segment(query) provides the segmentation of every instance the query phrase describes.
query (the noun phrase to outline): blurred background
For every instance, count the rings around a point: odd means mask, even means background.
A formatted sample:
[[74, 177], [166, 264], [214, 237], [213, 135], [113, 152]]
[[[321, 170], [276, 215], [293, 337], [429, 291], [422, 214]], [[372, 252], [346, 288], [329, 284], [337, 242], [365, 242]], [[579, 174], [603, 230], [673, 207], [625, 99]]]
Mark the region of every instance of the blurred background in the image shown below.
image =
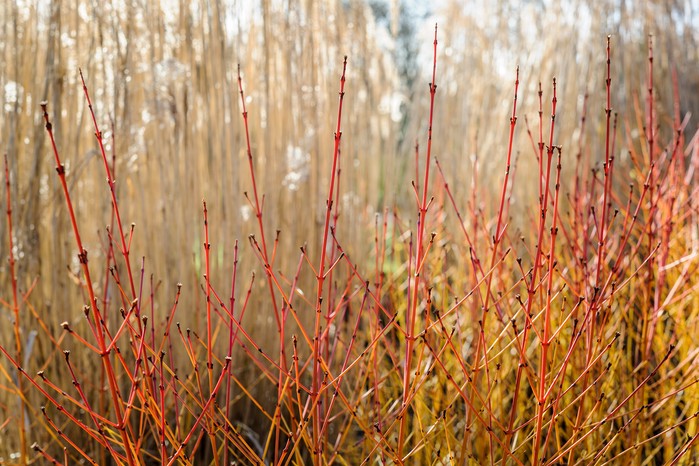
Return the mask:
[[[340, 242], [357, 258], [372, 248], [374, 217], [396, 207], [406, 221], [414, 221], [414, 203], [409, 182], [415, 178], [415, 142], [425, 146], [434, 23], [439, 24], [434, 150], [449, 176], [457, 202], [466, 203], [476, 181], [482, 187], [501, 186], [516, 66], [520, 67], [519, 119], [515, 147], [518, 169], [514, 206], [536, 188], [527, 185], [527, 172], [536, 164], [524, 121], [538, 118], [537, 84], [543, 82], [545, 109], [549, 109], [551, 79], [557, 76], [559, 109], [558, 144], [571, 149], [584, 137], [591, 152], [603, 143], [605, 37], [612, 35], [612, 98], [623, 135], [625, 121], [634, 121], [646, 87], [648, 34], [654, 34], [656, 90], [660, 118], [671, 118], [673, 97], [672, 72], [676, 72], [683, 113], [699, 111], [698, 1], [479, 0], [465, 1], [369, 0], [287, 1], [3, 0], [0, 4], [0, 145], [9, 158], [15, 216], [15, 249], [22, 291], [34, 287], [30, 301], [57, 322], [79, 319], [84, 299], [74, 284], [79, 270], [74, 241], [38, 104], [46, 99], [94, 273], [104, 277], [106, 230], [112, 216], [107, 185], [77, 69], [83, 69], [109, 155], [115, 154], [117, 189], [124, 225], [136, 224], [131, 253], [136, 268], [145, 256], [145, 276], [154, 275], [159, 309], [169, 309], [178, 281], [185, 285], [180, 309], [202, 307], [202, 198], [208, 201], [213, 258], [212, 281], [222, 291], [229, 284], [234, 240], [241, 240], [241, 269], [260, 269], [246, 238], [257, 231], [253, 210], [243, 194], [251, 190], [237, 82], [238, 64], [242, 72], [259, 190], [264, 194], [264, 220], [268, 232], [281, 231], [277, 267], [292, 274], [301, 244], [319, 245], [330, 166], [343, 55], [348, 57], [341, 163]], [[6, 216], [0, 222], [0, 256], [8, 257]], [[579, 124], [585, 95], [589, 95], [588, 122], [583, 135]], [[0, 266], [3, 291], [9, 281], [6, 260]], [[487, 197], [480, 200], [487, 219], [491, 208]], [[687, 134], [695, 133], [697, 117], [688, 123]], [[623, 141], [617, 147], [623, 164]]]

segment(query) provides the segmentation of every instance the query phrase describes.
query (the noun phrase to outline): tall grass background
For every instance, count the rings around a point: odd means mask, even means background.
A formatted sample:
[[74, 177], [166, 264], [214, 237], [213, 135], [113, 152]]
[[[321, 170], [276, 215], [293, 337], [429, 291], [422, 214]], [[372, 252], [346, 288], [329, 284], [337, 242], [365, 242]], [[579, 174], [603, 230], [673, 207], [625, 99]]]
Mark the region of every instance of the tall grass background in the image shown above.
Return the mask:
[[[56, 348], [74, 348], [59, 324], [80, 325], [85, 298], [80, 287], [80, 268], [64, 201], [47, 140], [39, 102], [47, 101], [91, 264], [107, 264], [105, 225], [111, 225], [112, 210], [77, 67], [84, 72], [109, 155], [114, 154], [116, 186], [123, 223], [134, 225], [131, 252], [134, 274], [144, 263], [146, 282], [152, 275], [154, 312], [165, 316], [181, 282], [178, 320], [201, 335], [206, 334], [202, 202], [206, 198], [212, 248], [209, 278], [214, 289], [229, 287], [235, 240], [241, 240], [239, 271], [265, 276], [247, 237], [258, 232], [255, 213], [245, 196], [252, 194], [237, 82], [238, 63], [243, 77], [259, 192], [264, 193], [264, 224], [269, 240], [279, 231], [275, 268], [292, 277], [300, 246], [307, 244], [312, 261], [318, 262], [333, 151], [338, 78], [344, 54], [348, 56], [346, 94], [342, 126], [342, 174], [338, 209], [343, 228], [337, 232], [345, 249], [358, 266], [371, 267], [376, 214], [408, 227], [416, 220], [411, 180], [421, 184], [425, 158], [416, 161], [414, 144], [424, 147], [429, 99], [432, 23], [439, 21], [438, 86], [434, 131], [435, 150], [456, 202], [484, 224], [474, 229], [483, 237], [494, 230], [505, 160], [515, 67], [520, 66], [519, 120], [514, 142], [517, 179], [511, 193], [509, 234], [515, 237], [538, 215], [535, 153], [523, 123], [537, 121], [539, 82], [546, 90], [554, 75], [558, 84], [557, 141], [571, 159], [578, 144], [585, 148], [594, 164], [601, 165], [604, 151], [605, 38], [612, 34], [613, 108], [619, 116], [617, 173], [634, 171], [628, 150], [642, 147], [649, 33], [653, 35], [658, 139], [672, 140], [675, 91], [679, 93], [680, 115], [699, 112], [699, 67], [696, 4], [678, 1], [540, 2], [443, 2], [429, 10], [401, 1], [255, 2], [115, 2], [73, 1], [4, 1], [0, 9], [0, 97], [0, 142], [8, 157], [14, 217], [12, 251], [8, 251], [8, 222], [0, 222], [0, 257], [15, 257], [21, 309], [19, 324], [28, 373], [34, 373], [55, 357]], [[270, 341], [270, 354], [278, 337], [262, 279], [256, 280], [245, 328], [260, 341]], [[0, 336], [3, 347], [13, 347], [10, 265], [3, 263], [0, 274], [3, 321]], [[9, 433], [19, 417], [16, 397], [10, 389], [0, 392], [0, 428]], [[235, 413], [236, 421], [264, 433], [266, 419], [243, 397]], [[687, 342], [696, 330], [697, 296], [687, 302], [689, 319], [674, 338]], [[240, 357], [237, 368], [256, 390], [268, 390], [250, 363]], [[0, 435], [0, 455], [5, 461], [20, 450], [17, 435]], [[697, 377], [691, 348], [684, 348], [682, 382]], [[676, 257], [698, 252], [695, 225]], [[305, 270], [298, 287], [312, 296], [315, 278]], [[562, 187], [573, 181], [575, 164], [566, 162], [562, 171]], [[446, 238], [460, 238], [458, 222], [446, 223]], [[694, 115], [683, 130], [691, 138], [698, 127]], [[36, 392], [25, 401], [35, 408], [44, 403]], [[5, 366], [3, 387], [13, 384], [10, 366]], [[490, 258], [490, 246], [482, 240], [478, 255]], [[96, 271], [99, 287], [106, 283], [107, 269]], [[86, 361], [81, 371], [88, 373], [100, 361]], [[259, 400], [269, 408], [275, 402], [273, 393]], [[579, 125], [584, 105], [588, 105], [586, 126]], [[57, 368], [57, 378], [70, 379], [64, 369]], [[385, 271], [401, 270], [399, 260]], [[36, 442], [51, 442], [42, 432]], [[698, 402], [695, 387], [689, 398]]]

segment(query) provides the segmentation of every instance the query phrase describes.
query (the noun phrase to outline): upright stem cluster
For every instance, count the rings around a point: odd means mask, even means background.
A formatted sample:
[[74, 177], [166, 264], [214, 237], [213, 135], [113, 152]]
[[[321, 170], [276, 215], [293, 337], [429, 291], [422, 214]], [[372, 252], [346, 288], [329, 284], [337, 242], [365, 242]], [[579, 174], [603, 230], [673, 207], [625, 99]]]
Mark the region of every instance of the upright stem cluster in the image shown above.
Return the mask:
[[330, 234], [330, 225], [332, 218], [336, 178], [340, 158], [341, 126], [343, 103], [345, 93], [344, 89], [346, 78], [347, 57], [345, 55], [340, 83], [339, 100], [332, 160], [332, 167], [326, 203], [326, 210], [319, 263], [316, 276], [317, 286], [315, 307], [316, 311], [313, 335], [313, 346], [312, 357], [313, 365], [311, 391], [311, 403], [315, 405], [315, 414], [313, 420], [313, 446], [314, 464], [321, 465], [323, 450], [321, 440], [322, 421], [324, 416], [324, 408], [320, 400], [321, 385], [327, 384], [326, 375], [323, 370], [321, 362], [321, 351], [323, 344], [327, 344], [327, 329], [323, 333], [321, 328], [322, 312], [326, 274], [326, 264]]
[[398, 456], [402, 458], [409, 412], [410, 398], [413, 396], [411, 382], [413, 350], [416, 338], [415, 329], [420, 299], [420, 291], [423, 284], [421, 277], [425, 257], [425, 227], [428, 208], [431, 201], [428, 197], [430, 168], [431, 167], [433, 124], [435, 97], [437, 87], [436, 80], [437, 48], [438, 43], [437, 36], [438, 28], [435, 24], [433, 47], [433, 56], [432, 79], [429, 84], [430, 98], [430, 108], [429, 113], [424, 177], [422, 185], [422, 195], [418, 206], [417, 245], [415, 249], [413, 278], [409, 303], [409, 308], [406, 315], [406, 324], [405, 349], [403, 373], [403, 390], [398, 443]]

